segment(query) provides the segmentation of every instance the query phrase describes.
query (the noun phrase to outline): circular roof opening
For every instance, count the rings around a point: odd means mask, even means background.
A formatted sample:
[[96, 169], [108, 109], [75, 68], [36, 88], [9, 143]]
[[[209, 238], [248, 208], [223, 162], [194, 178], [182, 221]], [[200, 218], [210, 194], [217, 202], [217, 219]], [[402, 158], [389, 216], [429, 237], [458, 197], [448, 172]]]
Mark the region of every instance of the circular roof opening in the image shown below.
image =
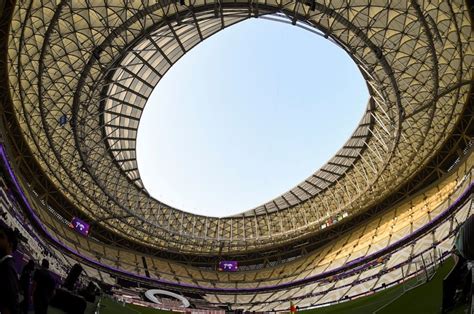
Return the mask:
[[191, 50], [169, 70], [154, 90], [141, 117], [137, 141], [137, 158], [140, 174], [146, 189], [154, 197], [168, 205], [201, 215], [221, 217], [239, 213], [262, 204], [284, 193], [308, 177], [332, 157], [351, 135], [365, 112], [369, 96], [365, 81], [356, 65], [344, 51], [328, 40], [300, 28], [261, 19], [249, 19], [218, 33]]

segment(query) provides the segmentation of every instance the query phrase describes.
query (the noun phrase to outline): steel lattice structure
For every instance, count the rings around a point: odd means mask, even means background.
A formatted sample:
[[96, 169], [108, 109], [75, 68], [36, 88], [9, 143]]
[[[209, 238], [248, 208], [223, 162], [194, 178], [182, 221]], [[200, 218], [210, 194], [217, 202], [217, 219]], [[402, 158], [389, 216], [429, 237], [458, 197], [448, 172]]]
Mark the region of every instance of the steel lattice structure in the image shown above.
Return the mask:
[[[329, 217], [359, 214], [380, 203], [427, 166], [451, 137], [467, 106], [472, 80], [473, 47], [471, 21], [467, 5], [461, 1], [284, 1], [138, 1], [92, 0], [82, 1], [19, 1], [14, 6], [8, 37], [8, 80], [10, 95], [5, 103], [16, 121], [6, 121], [7, 126], [21, 131], [20, 141], [15, 144], [19, 150], [28, 151], [33, 161], [31, 167], [39, 176], [31, 179], [44, 188], [45, 202], [82, 215], [116, 234], [157, 249], [205, 255], [245, 253], [250, 250], [269, 249], [318, 232]], [[229, 26], [253, 17], [287, 20], [327, 38], [349, 53], [366, 79], [370, 94], [367, 109], [353, 135], [329, 162], [303, 182], [283, 195], [261, 206], [231, 217], [216, 218], [195, 215], [166, 205], [150, 196], [141, 182], [136, 162], [135, 146], [138, 124], [147, 99], [166, 71], [189, 50], [207, 38]]]

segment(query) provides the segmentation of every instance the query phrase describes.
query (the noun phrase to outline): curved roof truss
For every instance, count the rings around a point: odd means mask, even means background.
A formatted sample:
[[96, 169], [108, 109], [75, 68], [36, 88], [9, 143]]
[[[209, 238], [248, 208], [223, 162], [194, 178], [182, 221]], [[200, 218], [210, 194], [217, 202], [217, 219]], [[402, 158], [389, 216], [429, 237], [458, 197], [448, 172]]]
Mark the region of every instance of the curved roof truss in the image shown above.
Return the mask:
[[[287, 1], [180, 1], [64, 1], [31, 1], [18, 1], [11, 26], [9, 46], [9, 77], [14, 109], [25, 139], [43, 172], [82, 213], [112, 231], [156, 248], [203, 254], [243, 252], [249, 249], [270, 247], [318, 231], [329, 218], [359, 212], [379, 202], [421, 169], [438, 150], [451, 133], [465, 106], [472, 77], [473, 48], [471, 38], [471, 23], [466, 3], [459, 1], [422, 3], [415, 1]], [[348, 52], [363, 72], [371, 95], [367, 111], [353, 135], [335, 157], [309, 179], [282, 196], [257, 208], [232, 217], [217, 218], [194, 215], [168, 206], [150, 197], [141, 183], [134, 159], [134, 140], [141, 112], [151, 91], [172, 64], [194, 46], [211, 35], [246, 18], [263, 15], [287, 16], [293, 24], [300, 23], [316, 29]]]

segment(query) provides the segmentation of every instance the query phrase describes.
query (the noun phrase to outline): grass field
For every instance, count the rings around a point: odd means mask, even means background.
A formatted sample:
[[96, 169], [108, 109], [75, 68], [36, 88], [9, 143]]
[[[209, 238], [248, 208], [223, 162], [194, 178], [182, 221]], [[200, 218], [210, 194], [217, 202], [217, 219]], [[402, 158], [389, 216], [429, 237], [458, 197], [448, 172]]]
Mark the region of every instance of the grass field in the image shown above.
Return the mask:
[[[360, 298], [355, 300], [334, 305], [327, 307], [303, 311], [300, 313], [309, 314], [330, 314], [334, 313], [355, 314], [364, 314], [376, 312], [378, 314], [428, 314], [441, 313], [442, 297], [442, 283], [444, 278], [450, 271], [454, 265], [454, 261], [450, 258], [444, 262], [442, 266], [437, 271], [432, 280], [412, 290], [403, 293], [403, 286], [399, 285], [382, 291], [372, 295]], [[464, 313], [464, 309], [462, 308], [452, 313]]]
[[[308, 310], [300, 311], [300, 313], [309, 314], [333, 314], [337, 313], [350, 314], [367, 314], [376, 312], [376, 314], [428, 314], [441, 313], [442, 291], [442, 281], [452, 268], [454, 264], [453, 259], [447, 259], [438, 270], [431, 281], [405, 293], [402, 285], [389, 288], [375, 294], [350, 301], [326, 307]], [[103, 298], [100, 307], [100, 314], [135, 314], [139, 313], [148, 314], [173, 313], [170, 311], [159, 310], [133, 305], [122, 305], [108, 298]], [[465, 313], [465, 307], [460, 307], [451, 312], [451, 314], [460, 314]]]
[[455, 264], [451, 258], [443, 266], [439, 268], [434, 277], [431, 281], [405, 293], [400, 298], [384, 307], [383, 309], [377, 312], [377, 314], [408, 313], [418, 313], [422, 314], [427, 313], [441, 313], [442, 299], [442, 284], [443, 280]]
[[384, 290], [375, 294], [363, 297], [350, 301], [325, 307], [310, 310], [306, 310], [300, 311], [300, 313], [311, 314], [332, 314], [339, 313], [362, 314], [373, 313], [373, 312], [402, 294], [403, 292], [403, 286], [396, 286]]

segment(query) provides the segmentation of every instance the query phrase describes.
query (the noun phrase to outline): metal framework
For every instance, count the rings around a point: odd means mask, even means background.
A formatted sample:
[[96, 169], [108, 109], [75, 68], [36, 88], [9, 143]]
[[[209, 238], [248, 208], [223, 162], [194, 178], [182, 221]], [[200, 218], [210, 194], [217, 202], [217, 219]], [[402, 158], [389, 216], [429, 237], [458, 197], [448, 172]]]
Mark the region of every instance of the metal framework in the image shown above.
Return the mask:
[[[34, 174], [30, 182], [51, 206], [68, 208], [67, 215], [82, 215], [119, 237], [116, 241], [135, 241], [156, 249], [202, 255], [239, 254], [286, 245], [318, 234], [327, 221], [345, 214], [356, 217], [378, 206], [413, 179], [416, 174], [433, 166], [431, 162], [456, 135], [455, 128], [462, 123], [472, 85], [473, 46], [471, 37], [472, 27], [467, 5], [461, 1], [343, 1], [165, 1], [31, 1], [14, 3], [13, 20], [2, 29], [8, 29], [8, 87], [10, 95], [4, 100], [5, 108], [4, 116], [14, 117], [15, 121], [3, 121], [6, 129], [14, 134], [16, 151], [29, 152], [18, 158], [30, 158], [22, 172]], [[195, 215], [169, 206], [151, 197], [141, 182], [135, 158], [135, 141], [141, 113], [152, 90], [170, 67], [190, 49], [218, 31], [252, 17], [287, 19], [291, 23], [310, 29], [334, 42], [349, 53], [364, 75], [371, 95], [366, 112], [352, 136], [329, 162], [306, 180], [285, 194], [263, 205], [235, 216], [218, 218]], [[465, 123], [471, 124], [471, 114]]]

